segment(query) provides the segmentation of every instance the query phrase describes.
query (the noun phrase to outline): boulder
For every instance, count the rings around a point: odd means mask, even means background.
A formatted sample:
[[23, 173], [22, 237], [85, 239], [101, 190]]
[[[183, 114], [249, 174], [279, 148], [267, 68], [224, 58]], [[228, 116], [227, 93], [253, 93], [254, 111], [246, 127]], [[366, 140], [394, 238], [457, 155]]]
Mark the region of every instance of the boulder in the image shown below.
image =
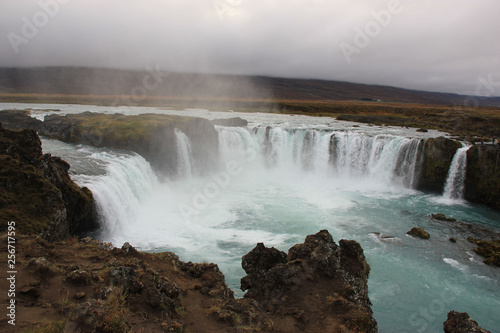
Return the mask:
[[454, 218], [449, 218], [444, 215], [445, 214], [439, 213], [437, 214], [431, 214], [432, 218], [433, 218], [440, 221], [452, 222], [456, 222], [456, 219]]
[[429, 239], [430, 237], [430, 235], [424, 229], [417, 227], [415, 227], [406, 233], [409, 235], [414, 237], [418, 237], [424, 239]]
[[475, 252], [485, 258], [484, 263], [491, 266], [495, 266], [500, 267], [500, 240], [487, 241], [483, 240], [476, 239], [472, 237], [468, 237], [467, 240], [472, 243], [477, 245]]
[[460, 313], [456, 311], [450, 311], [447, 316], [447, 320], [443, 323], [444, 332], [447, 333], [492, 333], [480, 327], [479, 327], [478, 323], [469, 317], [468, 313]]

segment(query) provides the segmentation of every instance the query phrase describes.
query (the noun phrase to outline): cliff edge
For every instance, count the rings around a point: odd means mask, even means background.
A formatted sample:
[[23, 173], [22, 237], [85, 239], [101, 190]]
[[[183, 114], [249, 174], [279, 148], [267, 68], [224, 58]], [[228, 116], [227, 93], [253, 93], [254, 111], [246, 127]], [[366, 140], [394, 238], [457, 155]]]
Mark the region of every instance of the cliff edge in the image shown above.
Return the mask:
[[7, 221], [12, 221], [16, 222], [18, 232], [22, 234], [37, 234], [50, 241], [61, 240], [96, 228], [97, 224], [92, 193], [86, 188], [79, 188], [68, 176], [69, 164], [57, 157], [53, 157], [49, 154], [42, 155], [41, 141], [34, 130], [14, 131], [3, 129], [0, 123], [0, 208], [1, 232], [6, 231]]

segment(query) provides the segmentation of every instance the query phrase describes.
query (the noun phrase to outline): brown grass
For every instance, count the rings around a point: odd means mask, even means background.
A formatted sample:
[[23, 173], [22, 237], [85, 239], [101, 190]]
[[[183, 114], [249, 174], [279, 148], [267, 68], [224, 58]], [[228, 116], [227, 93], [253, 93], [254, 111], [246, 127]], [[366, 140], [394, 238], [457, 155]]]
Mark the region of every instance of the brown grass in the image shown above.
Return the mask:
[[[409, 127], [421, 127], [446, 131], [463, 138], [469, 138], [476, 136], [489, 138], [493, 137], [500, 137], [500, 107], [479, 107], [475, 108], [456, 105], [440, 105], [350, 100], [343, 101], [325, 100], [270, 99], [233, 98], [206, 96], [193, 97], [189, 96], [148, 96], [136, 102], [130, 96], [108, 95], [14, 94], [2, 93], [0, 97], [0, 102], [25, 103], [59, 103], [97, 105], [134, 105], [176, 108], [202, 107], [207, 109], [225, 111], [229, 109], [242, 112], [268, 112], [288, 114], [299, 114], [313, 116], [323, 116], [336, 117], [340, 115], [356, 115], [381, 117], [373, 123]], [[380, 116], [388, 116], [396, 118], [388, 119]]]

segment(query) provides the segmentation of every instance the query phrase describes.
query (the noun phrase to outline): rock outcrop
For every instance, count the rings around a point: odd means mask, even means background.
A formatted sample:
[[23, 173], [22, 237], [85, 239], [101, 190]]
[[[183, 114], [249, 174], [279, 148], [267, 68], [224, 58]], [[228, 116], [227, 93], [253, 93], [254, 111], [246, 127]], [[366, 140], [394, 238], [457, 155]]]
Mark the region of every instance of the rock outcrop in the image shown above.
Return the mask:
[[[306, 242], [290, 249], [288, 256], [280, 251], [259, 245], [243, 259], [253, 296], [236, 299], [226, 284], [224, 276], [215, 264], [183, 262], [173, 253], [146, 253], [138, 251], [126, 242], [121, 248], [115, 248], [110, 244], [86, 238], [49, 243], [40, 237], [18, 236], [17, 271], [18, 292], [16, 302], [17, 317], [16, 327], [20, 330], [49, 331], [48, 327], [57, 327], [58, 331], [73, 332], [228, 332], [232, 333], [251, 332], [376, 332], [376, 323], [372, 318], [366, 285], [369, 269], [360, 246], [354, 241], [341, 241], [336, 245], [327, 231], [306, 237]], [[9, 281], [1, 279], [0, 288], [7, 290]]]
[[415, 227], [406, 233], [411, 236], [416, 237], [423, 239], [429, 239], [430, 237], [429, 233], [423, 229], [418, 227]]
[[431, 214], [431, 217], [434, 219], [441, 221], [452, 222], [456, 222], [456, 219], [454, 218], [450, 218], [445, 215], [441, 213], [436, 213], [438, 214]]
[[0, 123], [2, 124], [3, 128], [12, 130], [31, 129], [37, 131], [40, 127], [43, 122], [30, 116], [30, 111], [24, 110], [2, 110], [0, 113]]
[[496, 209], [500, 210], [500, 146], [488, 145], [473, 145], [467, 152], [467, 167], [465, 183], [465, 190], [464, 197], [469, 201], [486, 204]]
[[492, 333], [480, 327], [479, 327], [478, 323], [469, 317], [468, 313], [460, 313], [456, 311], [452, 311], [448, 313], [447, 318], [443, 325], [444, 331], [446, 333]]
[[479, 255], [485, 258], [483, 262], [488, 265], [500, 267], [500, 239], [494, 240], [492, 241], [480, 240], [470, 236], [466, 239], [470, 242], [478, 246], [474, 251]]
[[106, 147], [130, 150], [142, 155], [160, 174], [169, 175], [176, 175], [178, 163], [178, 149], [175, 129], [181, 130], [189, 139], [191, 152], [194, 162], [193, 169], [198, 173], [203, 174], [209, 172], [218, 162], [218, 134], [213, 125], [208, 120], [201, 118], [151, 114], [146, 114], [135, 116], [129, 116], [118, 114], [109, 115], [87, 112], [83, 113], [63, 116], [53, 115], [46, 116], [39, 132], [42, 135], [68, 142], [91, 145], [98, 147]]
[[462, 146], [459, 142], [442, 137], [432, 138], [427, 139], [424, 146], [422, 166], [418, 183], [417, 184], [417, 189], [424, 191], [429, 191], [439, 193], [443, 192], [450, 166], [455, 153]]
[[212, 120], [212, 123], [216, 125], [230, 127], [244, 127], [248, 125], [248, 121], [239, 117], [238, 117], [233, 118], [219, 119]]
[[377, 325], [372, 316], [367, 284], [370, 268], [366, 261], [360, 245], [356, 241], [341, 240], [337, 246], [328, 231], [323, 230], [314, 235], [307, 236], [305, 242], [290, 248], [287, 254], [274, 248], [266, 248], [261, 242], [249, 253], [243, 257], [242, 265], [248, 275], [241, 279], [241, 290], [247, 290], [245, 298], [257, 301], [261, 308], [269, 314], [274, 323], [281, 323], [289, 327], [288, 332], [310, 332], [343, 330], [361, 332], [377, 332]]
[[[96, 228], [97, 224], [92, 193], [86, 188], [79, 188], [68, 176], [69, 164], [57, 157], [53, 157], [49, 154], [43, 155], [40, 140], [36, 133], [32, 130], [14, 131], [2, 129], [0, 124], [0, 220], [16, 222], [17, 230], [23, 234], [37, 233], [48, 240], [52, 241], [64, 239], [71, 235], [76, 235]], [[2, 222], [2, 229], [7, 225]]]

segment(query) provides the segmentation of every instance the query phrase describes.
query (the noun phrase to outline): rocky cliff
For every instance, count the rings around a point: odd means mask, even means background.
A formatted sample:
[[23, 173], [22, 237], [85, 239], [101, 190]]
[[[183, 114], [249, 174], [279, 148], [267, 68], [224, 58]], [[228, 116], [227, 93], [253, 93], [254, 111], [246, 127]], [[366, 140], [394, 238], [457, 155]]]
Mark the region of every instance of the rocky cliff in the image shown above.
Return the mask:
[[417, 184], [417, 189], [424, 191], [429, 191], [439, 193], [443, 192], [450, 166], [454, 155], [461, 146], [459, 142], [442, 137], [432, 138], [427, 139], [424, 146], [421, 170], [419, 180]]
[[39, 134], [67, 142], [91, 145], [98, 147], [106, 147], [130, 150], [142, 155], [160, 174], [169, 175], [176, 175], [178, 162], [177, 142], [175, 129], [182, 131], [189, 138], [191, 151], [195, 164], [192, 168], [197, 172], [202, 174], [210, 171], [217, 163], [218, 135], [213, 125], [208, 120], [200, 118], [152, 114], [146, 114], [135, 116], [129, 116], [118, 114], [109, 115], [87, 112], [79, 114], [62, 116], [56, 115], [47, 116], [40, 128]]
[[467, 150], [467, 170], [465, 184], [465, 198], [473, 202], [482, 203], [486, 204], [500, 210], [500, 146], [488, 145], [476, 145]]
[[25, 234], [35, 233], [50, 241], [65, 239], [70, 235], [74, 235], [91, 230], [97, 227], [92, 194], [87, 188], [80, 188], [69, 178], [68, 171], [70, 166], [64, 161], [49, 154], [43, 155], [40, 140], [36, 133], [32, 130], [12, 131], [4, 129], [0, 126], [0, 216], [2, 232], [6, 227], [6, 221], [14, 221], [20, 233]]

